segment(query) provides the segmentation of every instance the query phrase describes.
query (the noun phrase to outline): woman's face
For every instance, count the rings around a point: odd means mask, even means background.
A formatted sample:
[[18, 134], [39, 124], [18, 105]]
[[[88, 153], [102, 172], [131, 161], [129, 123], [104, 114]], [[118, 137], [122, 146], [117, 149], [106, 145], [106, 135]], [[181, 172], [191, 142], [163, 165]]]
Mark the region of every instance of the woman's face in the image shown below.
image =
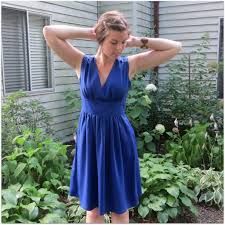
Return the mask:
[[102, 48], [103, 53], [113, 60], [122, 54], [122, 53], [125, 48], [126, 44], [126, 40], [128, 40], [129, 36], [128, 31], [116, 31], [110, 30], [108, 35], [103, 42], [101, 46]]

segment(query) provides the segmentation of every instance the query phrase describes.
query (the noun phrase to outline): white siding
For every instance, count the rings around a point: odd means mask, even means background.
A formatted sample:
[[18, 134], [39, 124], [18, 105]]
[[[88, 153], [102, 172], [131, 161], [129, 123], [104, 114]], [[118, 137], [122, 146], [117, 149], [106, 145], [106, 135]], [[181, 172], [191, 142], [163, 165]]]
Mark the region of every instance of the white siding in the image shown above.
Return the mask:
[[223, 17], [224, 9], [224, 5], [223, 1], [159, 1], [159, 37], [164, 38], [181, 41], [183, 45], [183, 49], [181, 53], [167, 63], [159, 67], [159, 80], [164, 80], [167, 76], [167, 71], [166, 67], [171, 61], [175, 61], [179, 59], [183, 54], [188, 53], [195, 49], [195, 45], [201, 43], [201, 38], [205, 32], [209, 32], [209, 37], [210, 47], [207, 51], [207, 59], [210, 61], [217, 61], [218, 47], [218, 42], [219, 32], [218, 27], [219, 21], [219, 17]]
[[[70, 66], [63, 62], [57, 55], [53, 54], [53, 78], [55, 85], [55, 91], [51, 93], [43, 94], [45, 93], [40, 93], [36, 95], [32, 95], [32, 99], [38, 99], [51, 115], [53, 119], [52, 126], [55, 132], [55, 136], [64, 142], [73, 140], [74, 124], [75, 118], [77, 118], [79, 114], [79, 110], [74, 111], [66, 109], [67, 103], [64, 98], [63, 93], [69, 88], [76, 90], [79, 94], [79, 82], [75, 73]], [[2, 5], [6, 5], [12, 7], [31, 10], [38, 12], [46, 13], [52, 16], [52, 24], [62, 24], [86, 27], [91, 27], [96, 23], [97, 19], [97, 2], [95, 1], [80, 2], [76, 1], [69, 2], [69, 1], [60, 2], [58, 1], [51, 2], [37, 1], [8, 1], [6, 2], [2, 2]], [[94, 54], [97, 44], [93, 42], [89, 41], [81, 40], [70, 41], [75, 46], [79, 46], [80, 50], [86, 53]]]

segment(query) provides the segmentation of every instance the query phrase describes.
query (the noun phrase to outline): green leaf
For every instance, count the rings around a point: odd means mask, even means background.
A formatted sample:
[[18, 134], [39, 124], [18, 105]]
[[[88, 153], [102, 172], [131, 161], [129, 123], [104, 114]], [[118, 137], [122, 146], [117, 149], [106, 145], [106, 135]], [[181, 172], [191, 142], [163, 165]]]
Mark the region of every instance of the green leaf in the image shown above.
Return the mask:
[[5, 204], [2, 204], [1, 212], [2, 210], [2, 212], [9, 209], [16, 208], [16, 205], [13, 205], [9, 203]]
[[141, 177], [146, 178], [150, 177], [149, 176], [148, 171], [149, 173], [148, 168], [144, 168], [142, 169], [141, 169], [140, 173], [141, 171]]
[[138, 107], [136, 107], [134, 111], [133, 109], [130, 113], [131, 117], [135, 119], [140, 116], [141, 112], [141, 109]]
[[168, 221], [168, 214], [165, 212], [158, 212], [157, 214], [157, 218], [160, 223], [167, 223]]
[[178, 209], [176, 208], [167, 208], [166, 211], [169, 216], [169, 217], [173, 218], [177, 218], [176, 217], [178, 213]]
[[23, 171], [26, 166], [26, 164], [24, 163], [19, 163], [19, 164], [16, 169], [14, 174], [16, 178], [22, 171]]
[[151, 203], [150, 204], [149, 202], [148, 207], [154, 211], [162, 211], [163, 209], [160, 205], [155, 202]]
[[171, 178], [173, 177], [169, 174], [158, 174], [153, 177], [156, 179], [169, 180], [173, 179]]
[[149, 208], [146, 206], [140, 205], [138, 208], [138, 212], [141, 217], [144, 218], [148, 215], [149, 211]]
[[35, 202], [33, 202], [27, 205], [22, 205], [22, 208], [24, 208], [28, 210], [29, 214], [29, 218], [30, 220], [34, 220], [38, 215], [38, 207], [37, 207]]
[[142, 202], [143, 205], [147, 206], [150, 200], [148, 198], [144, 198]]
[[179, 188], [176, 186], [172, 186], [164, 189], [171, 195], [176, 198], [179, 196]]
[[43, 224], [56, 223], [65, 224], [69, 222], [64, 218], [62, 218], [58, 215], [53, 213], [51, 214], [44, 215], [46, 216], [38, 221], [41, 221], [39, 222]]
[[180, 199], [183, 204], [188, 207], [194, 206], [193, 205], [190, 199], [186, 196], [181, 197], [180, 195]]
[[219, 205], [222, 199], [222, 196], [218, 189], [214, 192], [214, 200], [217, 205]]
[[15, 206], [17, 205], [17, 199], [16, 194], [18, 193], [14, 190], [10, 189], [4, 189], [6, 190], [2, 190], [2, 194], [4, 199], [5, 199], [6, 203], [7, 205], [7, 203]]
[[176, 198], [170, 195], [168, 195], [167, 198], [167, 202], [166, 203], [171, 207], [173, 207], [176, 201]]
[[189, 210], [196, 216], [198, 216], [198, 210], [197, 209], [193, 204], [190, 208], [189, 206]]
[[144, 132], [143, 135], [144, 135], [144, 139], [145, 143], [148, 143], [152, 141], [153, 139], [153, 138], [148, 132]]
[[185, 186], [185, 185], [180, 184], [179, 186], [182, 193], [183, 193], [189, 197], [190, 198], [196, 201], [196, 197], [194, 191], [193, 191]]

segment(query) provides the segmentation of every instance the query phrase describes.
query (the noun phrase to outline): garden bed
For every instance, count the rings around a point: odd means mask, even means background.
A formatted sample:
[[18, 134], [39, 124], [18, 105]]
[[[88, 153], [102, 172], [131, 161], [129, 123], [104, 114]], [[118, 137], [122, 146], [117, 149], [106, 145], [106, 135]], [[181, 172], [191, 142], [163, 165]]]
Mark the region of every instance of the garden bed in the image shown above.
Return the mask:
[[[224, 222], [224, 211], [212, 206], [208, 206], [204, 204], [199, 204], [195, 206], [198, 208], [198, 215], [199, 216], [195, 217], [187, 211], [184, 212], [182, 216], [179, 216], [175, 219], [168, 222], [172, 223], [202, 223], [206, 224], [210, 223], [223, 224]], [[143, 219], [136, 215], [136, 213], [131, 212], [130, 215], [130, 223], [158, 223], [157, 219], [156, 218], [152, 219], [154, 218]]]

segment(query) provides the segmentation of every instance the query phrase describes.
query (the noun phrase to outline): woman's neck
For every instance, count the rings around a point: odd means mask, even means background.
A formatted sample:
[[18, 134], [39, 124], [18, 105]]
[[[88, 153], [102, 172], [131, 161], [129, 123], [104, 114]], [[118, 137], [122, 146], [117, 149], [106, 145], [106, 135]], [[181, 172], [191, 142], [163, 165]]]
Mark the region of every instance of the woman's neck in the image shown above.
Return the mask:
[[95, 56], [96, 60], [98, 63], [98, 64], [103, 65], [110, 65], [115, 62], [113, 62], [113, 61], [102, 52], [100, 48], [99, 48]]

